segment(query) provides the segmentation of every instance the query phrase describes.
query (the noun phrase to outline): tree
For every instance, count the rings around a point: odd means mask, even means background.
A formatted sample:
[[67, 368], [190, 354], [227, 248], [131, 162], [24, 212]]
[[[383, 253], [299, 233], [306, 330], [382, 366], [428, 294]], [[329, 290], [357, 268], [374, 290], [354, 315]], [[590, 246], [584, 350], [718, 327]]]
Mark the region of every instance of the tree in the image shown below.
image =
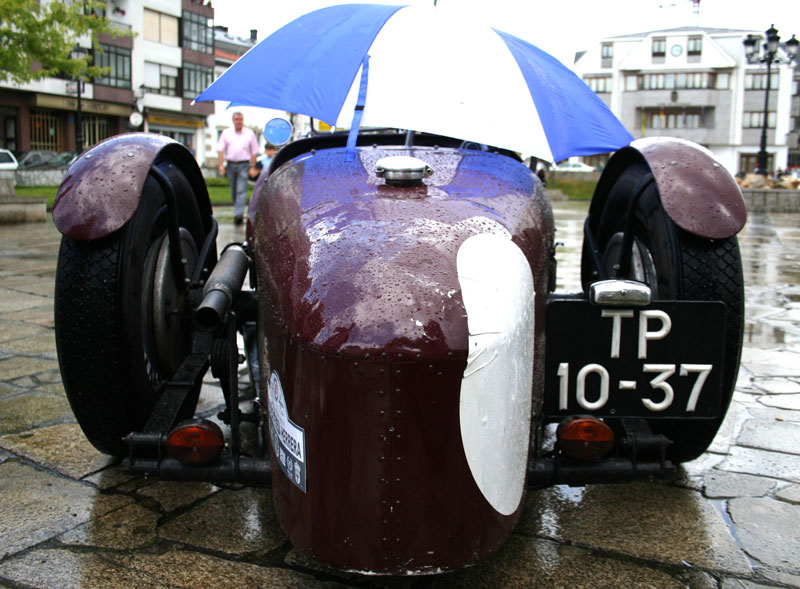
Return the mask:
[[3, 65], [0, 71], [0, 79], [18, 84], [56, 75], [63, 74], [73, 78], [89, 79], [102, 75], [105, 69], [91, 65], [92, 57], [90, 53], [79, 59], [70, 56], [80, 36], [90, 35], [93, 47], [97, 47], [97, 35], [103, 33], [115, 36], [131, 34], [112, 27], [107, 18], [99, 16], [106, 4], [93, 0], [53, 1], [25, 0], [0, 0], [0, 61]]

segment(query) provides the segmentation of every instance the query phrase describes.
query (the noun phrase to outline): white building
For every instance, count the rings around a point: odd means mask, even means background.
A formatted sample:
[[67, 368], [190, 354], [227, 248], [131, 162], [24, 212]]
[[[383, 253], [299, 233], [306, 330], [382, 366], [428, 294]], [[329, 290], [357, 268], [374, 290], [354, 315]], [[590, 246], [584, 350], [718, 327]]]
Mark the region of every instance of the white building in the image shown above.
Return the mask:
[[[592, 87], [636, 138], [661, 135], [676, 136], [694, 141], [710, 149], [724, 166], [732, 173], [752, 171], [756, 167], [763, 119], [767, 67], [747, 64], [743, 42], [748, 34], [763, 36], [762, 32], [692, 27], [684, 27], [603, 39], [598, 45], [579, 55], [573, 69]], [[798, 119], [793, 110], [797, 108], [797, 84], [790, 65], [773, 66], [768, 112], [767, 165], [768, 170], [784, 169], [795, 157]], [[589, 163], [602, 164], [600, 156], [594, 161], [587, 157]]]

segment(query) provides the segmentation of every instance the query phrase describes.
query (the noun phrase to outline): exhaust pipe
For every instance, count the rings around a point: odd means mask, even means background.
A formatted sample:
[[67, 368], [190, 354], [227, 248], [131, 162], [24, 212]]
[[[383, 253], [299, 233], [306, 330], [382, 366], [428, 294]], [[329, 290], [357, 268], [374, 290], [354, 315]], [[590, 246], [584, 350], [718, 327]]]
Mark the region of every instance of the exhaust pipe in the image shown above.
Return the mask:
[[238, 245], [231, 245], [225, 249], [213, 270], [203, 290], [203, 299], [195, 314], [195, 322], [200, 329], [212, 331], [221, 325], [227, 313], [241, 289], [245, 277], [249, 267], [249, 259], [243, 248]]

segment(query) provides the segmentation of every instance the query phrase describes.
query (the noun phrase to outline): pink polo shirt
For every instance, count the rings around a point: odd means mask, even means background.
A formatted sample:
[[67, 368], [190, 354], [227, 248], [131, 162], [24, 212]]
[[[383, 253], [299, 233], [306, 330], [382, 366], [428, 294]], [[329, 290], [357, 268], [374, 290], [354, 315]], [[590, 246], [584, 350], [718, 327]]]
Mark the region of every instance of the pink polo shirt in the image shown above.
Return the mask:
[[247, 127], [243, 127], [241, 132], [237, 134], [233, 127], [228, 127], [221, 134], [218, 142], [217, 151], [223, 153], [225, 160], [235, 162], [251, 160], [251, 155], [258, 154], [258, 144], [254, 132]]

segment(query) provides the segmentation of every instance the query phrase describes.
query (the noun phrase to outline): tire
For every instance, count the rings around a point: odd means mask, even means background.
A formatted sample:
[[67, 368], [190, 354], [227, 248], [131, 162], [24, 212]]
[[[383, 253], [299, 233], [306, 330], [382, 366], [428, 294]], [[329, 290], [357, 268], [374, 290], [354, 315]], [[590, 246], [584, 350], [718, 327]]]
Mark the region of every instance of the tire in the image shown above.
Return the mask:
[[[667, 458], [677, 463], [693, 460], [702, 454], [712, 442], [728, 408], [736, 383], [742, 346], [744, 311], [744, 293], [740, 252], [736, 237], [714, 240], [698, 237], [679, 228], [663, 210], [655, 182], [644, 191], [635, 207], [633, 223], [634, 242], [627, 277], [647, 283], [655, 300], [722, 301], [726, 307], [726, 336], [722, 382], [722, 398], [720, 416], [710, 420], [653, 419], [647, 421], [653, 433], [662, 433], [673, 442], [667, 449]], [[632, 164], [613, 183], [599, 217], [591, 223], [602, 259], [610, 276], [614, 276], [614, 266], [618, 264], [627, 208], [638, 180], [650, 171], [642, 164]], [[582, 279], [585, 288], [594, 279], [588, 245], [584, 243], [582, 266]]]
[[[177, 294], [169, 261], [168, 216], [164, 194], [156, 180], [148, 175], [136, 213], [122, 228], [110, 236], [94, 241], [78, 241], [64, 236], [61, 243], [56, 274], [55, 303], [55, 330], [57, 350], [64, 387], [74, 414], [89, 441], [101, 452], [117, 456], [128, 454], [123, 436], [143, 428], [165, 384], [190, 350], [191, 328], [182, 311], [186, 301]], [[156, 163], [167, 175], [176, 191], [182, 250], [188, 276], [193, 270], [211, 218], [204, 220], [189, 184], [183, 174], [169, 163]]]

